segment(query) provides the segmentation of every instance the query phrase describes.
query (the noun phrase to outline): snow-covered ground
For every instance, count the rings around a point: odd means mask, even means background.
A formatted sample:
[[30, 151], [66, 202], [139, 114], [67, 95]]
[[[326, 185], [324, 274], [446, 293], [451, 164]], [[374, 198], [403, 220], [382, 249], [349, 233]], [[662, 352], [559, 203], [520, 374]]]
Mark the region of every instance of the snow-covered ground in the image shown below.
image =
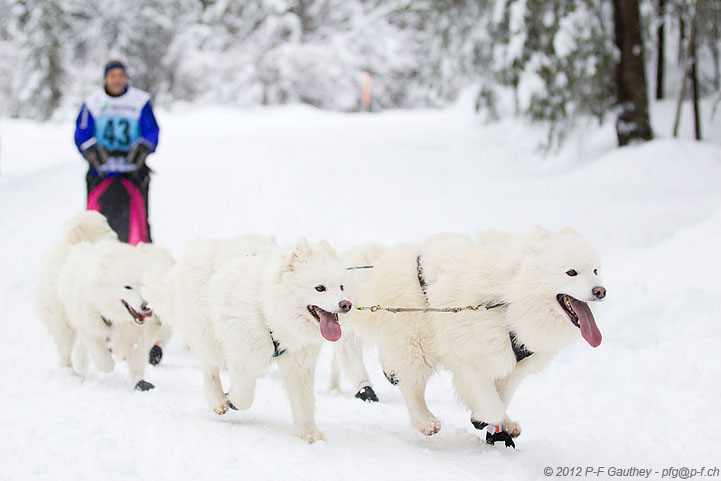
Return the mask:
[[0, 480], [58, 480], [347, 479], [351, 480], [458, 479], [543, 479], [545, 467], [644, 467], [659, 471], [669, 467], [721, 467], [721, 307], [721, 253], [721, 119], [709, 124], [709, 108], [704, 115], [707, 142], [692, 142], [687, 110], [682, 140], [670, 139], [672, 103], [653, 105], [656, 141], [617, 150], [612, 124], [581, 128], [561, 152], [544, 158], [536, 151], [544, 132], [512, 119], [484, 126], [463, 103], [442, 111], [397, 111], [371, 115], [327, 113], [304, 107], [243, 110], [215, 107], [181, 106], [159, 113], [161, 148], [149, 161], [157, 172], [151, 187], [151, 218], [154, 240], [178, 255], [187, 241], [196, 237], [228, 237], [246, 233], [271, 233], [286, 244], [304, 235], [313, 240], [326, 238], [340, 250], [368, 240], [391, 244], [441, 231], [474, 232], [490, 227], [522, 231], [538, 224], [553, 228], [569, 224], [589, 237], [601, 251], [609, 296], [596, 317], [605, 340], [595, 351], [582, 341], [561, 353], [550, 368], [522, 383], [509, 411], [524, 427], [515, 450], [486, 446], [469, 422], [469, 414], [454, 399], [449, 376], [443, 372], [432, 379], [427, 394], [429, 406], [444, 424], [441, 433], [428, 439], [410, 429], [400, 392], [385, 381], [372, 349], [365, 358], [381, 402], [370, 406], [353, 398], [353, 386], [329, 394], [330, 350], [324, 350], [316, 377], [317, 421], [328, 440], [309, 446], [292, 436], [289, 407], [275, 369], [260, 380], [255, 403], [249, 411], [218, 417], [205, 406], [196, 361], [175, 338], [159, 367], [149, 367], [147, 377], [158, 389], [145, 393], [131, 391], [122, 365], [109, 375], [93, 374], [83, 381], [57, 369], [54, 347], [32, 311], [37, 256], [57, 239], [63, 222], [84, 206], [84, 166], [72, 144], [72, 121], [42, 124], [0, 118]]

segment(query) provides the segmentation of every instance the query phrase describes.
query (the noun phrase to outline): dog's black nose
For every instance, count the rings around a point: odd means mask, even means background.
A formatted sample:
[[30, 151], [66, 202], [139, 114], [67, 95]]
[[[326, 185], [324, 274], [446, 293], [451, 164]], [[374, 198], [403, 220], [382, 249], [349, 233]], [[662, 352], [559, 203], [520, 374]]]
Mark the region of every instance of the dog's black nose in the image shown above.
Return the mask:
[[349, 312], [352, 306], [352, 305], [350, 301], [340, 301], [339, 303], [339, 307], [345, 312]]
[[594, 296], [598, 299], [603, 299], [606, 295], [607, 290], [603, 287], [597, 286], [592, 289], [592, 292]]
[[149, 309], [147, 301], [143, 301], [141, 305], [141, 310], [145, 312], [147, 312]]

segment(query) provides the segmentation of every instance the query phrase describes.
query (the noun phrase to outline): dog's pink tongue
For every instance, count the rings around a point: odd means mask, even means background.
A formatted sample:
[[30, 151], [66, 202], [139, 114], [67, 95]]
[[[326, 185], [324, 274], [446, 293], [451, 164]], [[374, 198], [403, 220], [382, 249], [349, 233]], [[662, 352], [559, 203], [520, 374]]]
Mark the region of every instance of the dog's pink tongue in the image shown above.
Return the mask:
[[327, 341], [336, 342], [341, 338], [342, 333], [337, 314], [327, 312], [319, 309], [320, 327], [321, 334]]
[[579, 319], [579, 324], [583, 338], [594, 348], [600, 345], [602, 340], [602, 336], [597, 326], [593, 315], [587, 303], [580, 301], [569, 296], [569, 300]]

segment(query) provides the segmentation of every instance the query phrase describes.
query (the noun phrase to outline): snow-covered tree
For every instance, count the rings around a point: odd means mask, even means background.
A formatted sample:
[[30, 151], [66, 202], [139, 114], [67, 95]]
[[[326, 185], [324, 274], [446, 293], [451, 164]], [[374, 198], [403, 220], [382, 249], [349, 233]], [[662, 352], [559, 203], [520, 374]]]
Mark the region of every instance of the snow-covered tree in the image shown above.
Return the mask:
[[[372, 109], [445, 105], [455, 100], [464, 88], [475, 85], [478, 91], [477, 107], [491, 120], [497, 117], [500, 86], [516, 92], [515, 113], [549, 126], [549, 146], [558, 145], [582, 117], [603, 120], [616, 104], [614, 67], [618, 58], [614, 38], [613, 3], [590, 0], [307, 0], [259, 0], [251, 3], [232, 0], [138, 0], [130, 3], [111, 0], [0, 0], [0, 114], [46, 118], [59, 108], [76, 109], [83, 96], [102, 82], [102, 66], [113, 57], [127, 62], [132, 84], [147, 90], [162, 104], [176, 99], [249, 105], [303, 102], [320, 108], [350, 111], [359, 109], [364, 77], [372, 75]], [[721, 84], [720, 49], [721, 4], [716, 0], [639, 0], [641, 4], [641, 41], [652, 47], [643, 63], [666, 58], [666, 94], [675, 91], [683, 67], [674, 61], [675, 37], [685, 46], [689, 6], [695, 1], [701, 14], [698, 21], [699, 93], [707, 96]], [[663, 18], [669, 54], [663, 57], [656, 50], [656, 29]], [[665, 14], [659, 20], [658, 1], [665, 4]]]
[[10, 113], [17, 115], [26, 115], [38, 118], [48, 118], [60, 104], [66, 82], [65, 49], [64, 39], [69, 31], [66, 10], [67, 5], [60, 1], [52, 0], [25, 0], [13, 2], [8, 10], [11, 19], [15, 25], [10, 28], [18, 40], [10, 49], [18, 49], [11, 66], [11, 71], [5, 74], [10, 77], [10, 83], [17, 89], [7, 95]]
[[495, 37], [500, 45], [493, 51], [498, 81], [516, 90], [518, 110], [533, 120], [547, 124], [549, 128], [548, 148], [559, 144], [581, 116], [590, 116], [602, 121], [614, 102], [614, 79], [613, 75], [614, 53], [610, 5], [590, 0], [567, 1], [563, 0], [544, 1], [540, 0], [508, 0], [496, 11]]

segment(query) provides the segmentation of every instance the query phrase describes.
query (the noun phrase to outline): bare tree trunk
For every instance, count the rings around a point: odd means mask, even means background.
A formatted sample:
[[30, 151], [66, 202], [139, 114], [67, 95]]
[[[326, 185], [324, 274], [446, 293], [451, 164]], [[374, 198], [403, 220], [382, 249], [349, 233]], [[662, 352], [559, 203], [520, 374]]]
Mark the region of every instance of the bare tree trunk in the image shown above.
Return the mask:
[[715, 6], [715, 10], [713, 11], [712, 28], [712, 35], [709, 36], [709, 46], [711, 50], [714, 64], [714, 90], [718, 92], [721, 88], [721, 53], [719, 50], [718, 42], [721, 37], [721, 33], [719, 23], [721, 23], [721, 7]]
[[696, 24], [698, 20], [694, 12], [692, 19], [691, 33], [689, 37], [691, 58], [691, 70], [690, 74], [691, 78], [693, 104], [694, 112], [694, 120], [695, 136], [696, 140], [701, 140], [701, 128], [699, 106], [697, 67], [697, 48], [696, 44], [697, 32]]
[[684, 53], [687, 46], [685, 40], [685, 32], [686, 28], [685, 19], [685, 12], [680, 6], [677, 8], [679, 17], [679, 35], [678, 56], [677, 65], [682, 65], [684, 61]]
[[658, 16], [659, 24], [657, 28], [657, 58], [656, 81], [656, 99], [660, 100], [664, 98], [664, 86], [665, 40], [665, 0], [658, 0]]
[[615, 40], [620, 53], [620, 59], [616, 66], [616, 80], [617, 102], [619, 111], [616, 126], [619, 146], [624, 146], [636, 140], [649, 140], [653, 138], [648, 109], [647, 87], [644, 66], [643, 44], [638, 0], [613, 0], [614, 8]]
[[304, 37], [311, 31], [312, 25], [312, 21], [309, 10], [314, 0], [297, 0], [294, 7], [290, 10], [295, 12], [299, 19], [300, 20], [302, 33]]
[[36, 88], [35, 96], [38, 100], [38, 115], [43, 119], [49, 119], [59, 106], [62, 99], [63, 91], [62, 87], [65, 80], [65, 71], [62, 60], [62, 45], [59, 38], [60, 31], [63, 27], [61, 7], [55, 1], [41, 2], [40, 23], [39, 27], [42, 37], [36, 53], [40, 55], [37, 60], [43, 79], [42, 84]]
[[685, 51], [683, 66], [683, 75], [681, 83], [681, 88], [677, 104], [673, 130], [673, 137], [677, 137], [680, 123], [682, 105], [686, 94], [687, 84], [690, 76], [691, 60], [694, 53], [692, 49], [695, 42], [696, 33], [695, 28], [696, 24], [695, 20], [696, 14], [696, 3], [694, 3], [691, 12], [691, 29], [688, 44], [683, 47], [682, 52]]

